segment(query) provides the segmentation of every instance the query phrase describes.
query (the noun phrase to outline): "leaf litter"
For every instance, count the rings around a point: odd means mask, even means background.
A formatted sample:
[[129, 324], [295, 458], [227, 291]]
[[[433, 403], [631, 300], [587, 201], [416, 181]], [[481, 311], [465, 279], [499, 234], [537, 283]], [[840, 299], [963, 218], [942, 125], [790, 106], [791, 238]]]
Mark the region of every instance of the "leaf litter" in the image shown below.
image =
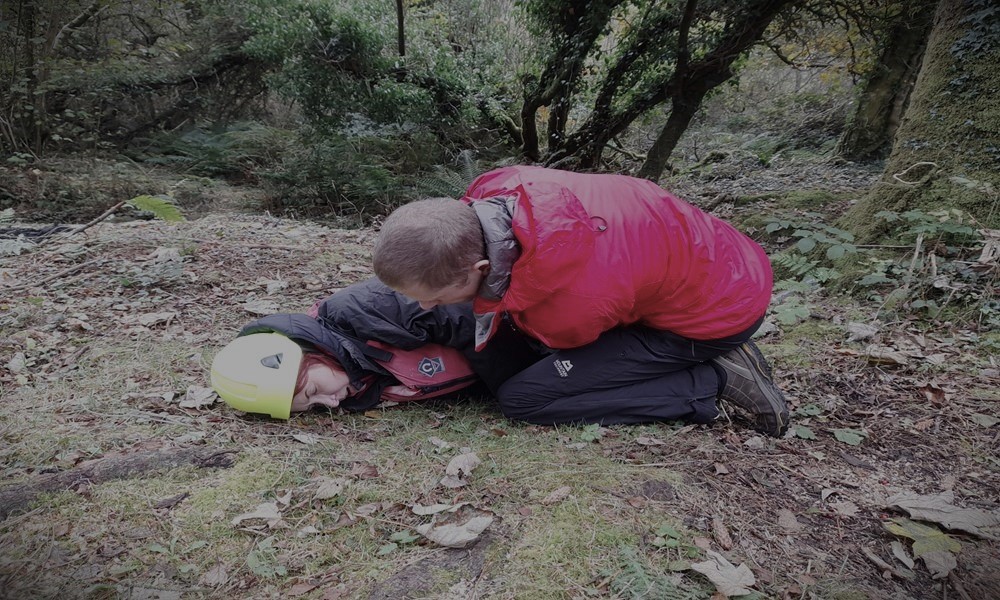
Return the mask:
[[[549, 446], [550, 429], [515, 425], [482, 411], [484, 435], [533, 440], [534, 453], [558, 465], [564, 451], [573, 450], [570, 472], [607, 458], [619, 466], [622, 491], [554, 478], [536, 498], [571, 486], [575, 504], [596, 506], [600, 528], [654, 517], [668, 508], [695, 525], [693, 544], [726, 580], [723, 585], [767, 590], [774, 595], [844, 573], [852, 583], [874, 591], [872, 598], [893, 593], [876, 570], [853, 550], [855, 542], [881, 548], [879, 554], [906, 566], [907, 547], [924, 540], [913, 552], [917, 574], [909, 593], [917, 598], [933, 576], [956, 572], [973, 597], [989, 597], [984, 565], [997, 564], [996, 542], [988, 538], [962, 538], [958, 553], [934, 534], [908, 536], [881, 529], [870, 517], [890, 507], [888, 489], [943, 489], [943, 478], [954, 474], [964, 506], [898, 504], [896, 510], [944, 511], [941, 527], [965, 523], [989, 535], [992, 528], [955, 510], [995, 511], [1000, 463], [969, 448], [996, 448], [995, 398], [987, 388], [1000, 384], [995, 362], [984, 361], [976, 333], [944, 328], [926, 333], [906, 330], [910, 326], [877, 323], [877, 333], [850, 327], [803, 352], [777, 328], [760, 340], [794, 409], [815, 406], [792, 421], [813, 434], [770, 441], [738, 427], [561, 428], [559, 441]], [[10, 333], [0, 341], [0, 385], [5, 386], [5, 403], [45, 412], [55, 428], [86, 428], [92, 438], [142, 422], [175, 428], [162, 440], [177, 440], [192, 430], [185, 443], [204, 444], [215, 438], [286, 452], [321, 453], [348, 440], [362, 448], [390, 432], [383, 413], [344, 429], [339, 417], [319, 416], [284, 425], [243, 419], [217, 401], [180, 391], [206, 385], [204, 362], [186, 360], [192, 349], [216, 347], [259, 311], [299, 311], [346, 284], [367, 277], [369, 234], [309, 226], [290, 236], [279, 218], [226, 216], [169, 227], [156, 222], [99, 225], [85, 238], [50, 253], [28, 252], [2, 260], [3, 285], [27, 285], [20, 297], [0, 300]], [[429, 513], [412, 512], [405, 524], [412, 532], [418, 525], [447, 544], [472, 544], [501, 519], [511, 540], [548, 525], [550, 511], [526, 511], [520, 480], [486, 477], [463, 458], [444, 476], [458, 487], [440, 485], [440, 466], [429, 461], [424, 481], [414, 482], [414, 497]], [[351, 483], [326, 490], [317, 478], [293, 502], [243, 513], [239, 528], [276, 536], [275, 548], [288, 546], [300, 532], [307, 541], [359, 523], [401, 518], [394, 503], [358, 499], [397, 475], [392, 465], [357, 451], [310, 474]], [[106, 400], [120, 403], [110, 411], [94, 411], [83, 397], [68, 405], [27, 395], [30, 386], [44, 386], [72, 374], [88, 357], [108, 353], [104, 340], [184, 345], [186, 354], [170, 365], [182, 383], [129, 374], [128, 389]], [[45, 475], [44, 469], [71, 467], [82, 458], [99, 457], [102, 449], [70, 448], [56, 456], [35, 458], [15, 436], [7, 450], [7, 477], [18, 482]], [[630, 504], [630, 479], [675, 469], [686, 479], [670, 503]], [[210, 561], [193, 578], [208, 587], [247, 585], [245, 565]], [[449, 410], [436, 409], [424, 436], [437, 453], [475, 441], [478, 434], [440, 445], [431, 430], [455, 419]], [[776, 505], [787, 509], [809, 531], [786, 533], [777, 518], [764, 522]], [[722, 547], [715, 521], [726, 524], [732, 545], [726, 564], [706, 557]], [[121, 568], [136, 542], [125, 540], [107, 561], [106, 570]], [[23, 527], [0, 530], [7, 540], [47, 525], [27, 515]], [[265, 561], [266, 548], [257, 550], [259, 571], [273, 573], [278, 564]], [[847, 461], [843, 450], [856, 437], [836, 438], [837, 430], [861, 437]], [[833, 321], [852, 322], [833, 305], [822, 307]], [[794, 583], [783, 573], [805, 573], [809, 564], [813, 578]], [[328, 588], [343, 596], [357, 584], [347, 581]], [[72, 266], [80, 267], [41, 286], [33, 284]], [[809, 368], [798, 367], [790, 357], [808, 354]], [[255, 580], [283, 592], [280, 579]], [[499, 469], [513, 467], [513, 455], [501, 456]], [[313, 251], [320, 244], [339, 253], [322, 256]], [[152, 498], [177, 496], [179, 489], [155, 492]], [[79, 524], [54, 534], [65, 540]], [[913, 520], [925, 520], [926, 513], [907, 513]], [[222, 523], [236, 514], [217, 511]], [[171, 511], [189, 509], [190, 498]]]

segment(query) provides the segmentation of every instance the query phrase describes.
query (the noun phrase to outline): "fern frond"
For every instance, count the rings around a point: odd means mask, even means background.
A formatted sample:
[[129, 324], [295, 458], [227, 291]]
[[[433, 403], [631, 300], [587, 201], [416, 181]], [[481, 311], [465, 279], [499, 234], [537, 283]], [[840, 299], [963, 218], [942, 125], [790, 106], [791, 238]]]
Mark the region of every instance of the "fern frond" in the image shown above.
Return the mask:
[[802, 254], [782, 253], [771, 257], [772, 264], [776, 267], [792, 275], [800, 277], [808, 274], [818, 267], [818, 262], [811, 260]]
[[169, 197], [158, 195], [154, 196], [148, 195], [143, 195], [132, 198], [126, 204], [140, 210], [148, 211], [153, 214], [156, 218], [170, 222], [183, 221], [185, 219], [177, 206], [173, 203]]

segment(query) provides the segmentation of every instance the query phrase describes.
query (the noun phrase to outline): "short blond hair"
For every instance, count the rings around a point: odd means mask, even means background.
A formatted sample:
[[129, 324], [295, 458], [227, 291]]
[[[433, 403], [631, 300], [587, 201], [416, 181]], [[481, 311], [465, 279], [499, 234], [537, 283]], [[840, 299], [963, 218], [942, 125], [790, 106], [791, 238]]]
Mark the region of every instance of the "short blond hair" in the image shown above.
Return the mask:
[[430, 198], [405, 204], [391, 213], [382, 226], [373, 251], [373, 265], [376, 276], [388, 286], [397, 289], [416, 283], [432, 288], [439, 288], [467, 281], [466, 277], [475, 263], [485, 258], [485, 244], [483, 230], [475, 211], [469, 204], [449, 198]]

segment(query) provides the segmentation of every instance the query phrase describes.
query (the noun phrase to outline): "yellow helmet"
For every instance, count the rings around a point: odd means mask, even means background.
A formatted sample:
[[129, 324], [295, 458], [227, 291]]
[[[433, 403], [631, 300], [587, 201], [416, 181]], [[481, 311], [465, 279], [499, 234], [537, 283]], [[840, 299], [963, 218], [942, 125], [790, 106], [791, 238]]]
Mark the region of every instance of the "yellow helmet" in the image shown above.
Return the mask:
[[273, 418], [288, 419], [303, 352], [299, 345], [285, 336], [275, 333], [257, 333], [236, 338], [219, 352], [214, 359], [211, 368], [211, 384], [220, 397], [229, 405], [244, 412], [270, 414]]

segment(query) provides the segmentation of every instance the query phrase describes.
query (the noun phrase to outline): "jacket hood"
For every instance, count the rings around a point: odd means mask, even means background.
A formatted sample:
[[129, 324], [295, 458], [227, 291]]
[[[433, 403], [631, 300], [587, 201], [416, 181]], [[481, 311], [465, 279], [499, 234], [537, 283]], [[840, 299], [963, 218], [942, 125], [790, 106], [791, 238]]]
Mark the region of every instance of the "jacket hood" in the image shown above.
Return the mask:
[[341, 333], [325, 327], [315, 318], [305, 314], [274, 314], [262, 318], [243, 327], [238, 336], [260, 333], [274, 332], [282, 334], [310, 350], [322, 352], [336, 359], [347, 374], [353, 387], [364, 390], [361, 395], [346, 400], [340, 405], [350, 411], [364, 410], [377, 404], [385, 383], [385, 378], [377, 377], [375, 385], [368, 385], [371, 373], [390, 375], [386, 370], [373, 360], [374, 358], [387, 359], [390, 354]]

